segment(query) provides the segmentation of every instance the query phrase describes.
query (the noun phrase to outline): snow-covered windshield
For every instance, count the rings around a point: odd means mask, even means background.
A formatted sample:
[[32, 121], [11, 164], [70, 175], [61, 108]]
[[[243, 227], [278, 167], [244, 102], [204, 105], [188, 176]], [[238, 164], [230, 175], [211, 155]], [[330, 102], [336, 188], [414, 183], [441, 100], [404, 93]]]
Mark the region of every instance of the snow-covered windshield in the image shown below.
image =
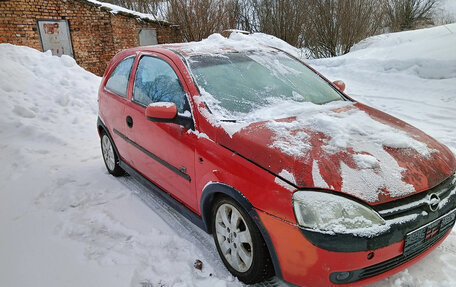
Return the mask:
[[317, 74], [299, 61], [280, 51], [247, 51], [234, 53], [197, 55], [190, 57], [188, 62], [197, 82], [204, 100], [214, 114], [220, 119], [243, 119], [249, 114], [265, 107], [284, 102], [288, 102], [293, 105], [304, 103], [324, 104], [332, 101], [343, 100], [342, 96]]

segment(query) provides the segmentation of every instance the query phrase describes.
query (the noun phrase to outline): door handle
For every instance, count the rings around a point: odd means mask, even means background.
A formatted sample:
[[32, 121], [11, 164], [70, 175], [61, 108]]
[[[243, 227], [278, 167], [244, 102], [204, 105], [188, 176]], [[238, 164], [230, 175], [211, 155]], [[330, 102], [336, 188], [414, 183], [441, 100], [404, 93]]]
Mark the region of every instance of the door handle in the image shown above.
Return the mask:
[[126, 118], [126, 122], [128, 127], [132, 128], [133, 124], [133, 120], [131, 116], [127, 116]]

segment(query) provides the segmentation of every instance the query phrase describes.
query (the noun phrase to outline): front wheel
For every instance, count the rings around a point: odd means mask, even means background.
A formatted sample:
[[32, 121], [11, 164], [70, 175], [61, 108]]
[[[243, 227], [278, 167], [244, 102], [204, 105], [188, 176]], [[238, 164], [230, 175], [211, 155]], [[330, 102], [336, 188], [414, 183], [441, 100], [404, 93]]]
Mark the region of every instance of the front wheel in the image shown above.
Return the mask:
[[228, 270], [241, 281], [248, 284], [257, 283], [269, 278], [273, 275], [272, 263], [265, 243], [258, 228], [249, 216], [239, 204], [230, 198], [221, 198], [215, 205], [213, 209], [213, 235], [218, 252]]
[[107, 132], [102, 132], [101, 135], [101, 148], [104, 161], [106, 167], [109, 173], [115, 176], [120, 176], [124, 174], [124, 170], [119, 166], [119, 161], [118, 159], [112, 143], [111, 140], [106, 133]]

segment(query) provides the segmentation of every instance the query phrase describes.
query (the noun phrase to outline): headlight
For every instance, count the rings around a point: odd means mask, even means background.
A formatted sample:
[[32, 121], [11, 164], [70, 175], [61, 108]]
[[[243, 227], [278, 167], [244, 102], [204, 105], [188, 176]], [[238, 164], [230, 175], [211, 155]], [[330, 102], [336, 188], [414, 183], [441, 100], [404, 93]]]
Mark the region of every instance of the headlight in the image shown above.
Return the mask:
[[305, 191], [299, 191], [294, 193], [293, 198], [293, 204], [298, 224], [303, 227], [338, 233], [350, 233], [359, 235], [370, 236], [388, 229], [385, 221], [372, 209], [344, 197], [323, 192]]

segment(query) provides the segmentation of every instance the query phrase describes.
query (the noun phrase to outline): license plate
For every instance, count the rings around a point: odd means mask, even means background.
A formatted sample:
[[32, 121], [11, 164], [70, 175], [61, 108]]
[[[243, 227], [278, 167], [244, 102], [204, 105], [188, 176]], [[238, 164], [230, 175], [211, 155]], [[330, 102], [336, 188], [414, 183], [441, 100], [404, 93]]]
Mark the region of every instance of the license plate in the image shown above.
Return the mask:
[[427, 245], [433, 242], [432, 238], [437, 240], [455, 224], [456, 214], [456, 210], [454, 210], [437, 219], [417, 229], [408, 233], [405, 238], [404, 248], [403, 252], [405, 256], [417, 250], [422, 248], [426, 249]]

